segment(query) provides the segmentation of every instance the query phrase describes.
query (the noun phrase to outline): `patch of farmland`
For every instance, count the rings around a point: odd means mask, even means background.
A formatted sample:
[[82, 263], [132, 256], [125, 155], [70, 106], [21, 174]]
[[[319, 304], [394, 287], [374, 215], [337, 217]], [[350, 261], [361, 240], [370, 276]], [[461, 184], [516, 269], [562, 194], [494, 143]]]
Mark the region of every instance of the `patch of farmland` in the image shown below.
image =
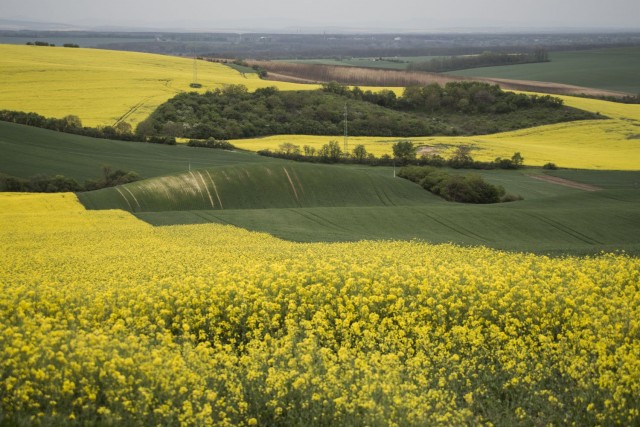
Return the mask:
[[633, 94], [640, 93], [640, 80], [637, 73], [640, 68], [640, 46], [560, 52], [549, 52], [550, 62], [545, 63], [527, 64], [493, 67], [485, 67], [465, 70], [453, 71], [446, 74], [467, 77], [483, 77], [504, 79], [527, 80], [543, 82], [551, 82], [617, 91]]
[[[12, 45], [0, 45], [0, 79], [3, 83], [0, 87], [0, 109], [34, 112], [49, 117], [60, 118], [70, 114], [80, 117], [84, 126], [108, 126], [124, 120], [134, 126], [145, 118], [161, 104], [180, 92], [197, 90], [190, 87], [193, 79], [193, 59], [144, 53], [79, 48], [47, 47]], [[202, 84], [201, 92], [233, 84], [242, 84], [253, 90], [260, 87], [277, 86], [281, 89], [300, 89], [308, 86], [286, 83], [264, 82], [255, 75], [244, 75], [233, 69], [222, 64], [198, 61], [198, 83]]]

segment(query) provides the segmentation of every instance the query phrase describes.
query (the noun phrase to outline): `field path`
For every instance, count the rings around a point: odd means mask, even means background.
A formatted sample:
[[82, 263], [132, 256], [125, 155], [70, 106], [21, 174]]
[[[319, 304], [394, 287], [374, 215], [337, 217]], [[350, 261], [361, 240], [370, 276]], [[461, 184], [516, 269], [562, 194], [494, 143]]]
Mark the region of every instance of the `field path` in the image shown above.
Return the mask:
[[538, 180], [547, 182], [568, 187], [582, 190], [587, 191], [598, 191], [602, 190], [602, 188], [561, 178], [548, 175], [531, 175], [531, 177]]

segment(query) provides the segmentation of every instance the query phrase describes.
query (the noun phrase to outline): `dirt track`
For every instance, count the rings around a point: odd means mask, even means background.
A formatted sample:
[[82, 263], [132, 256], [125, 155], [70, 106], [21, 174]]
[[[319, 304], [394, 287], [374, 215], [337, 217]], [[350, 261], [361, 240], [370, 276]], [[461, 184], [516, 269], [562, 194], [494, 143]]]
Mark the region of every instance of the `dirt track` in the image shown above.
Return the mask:
[[538, 180], [547, 182], [568, 187], [582, 190], [587, 191], [597, 191], [602, 190], [602, 188], [565, 179], [548, 175], [531, 175], [531, 177]]

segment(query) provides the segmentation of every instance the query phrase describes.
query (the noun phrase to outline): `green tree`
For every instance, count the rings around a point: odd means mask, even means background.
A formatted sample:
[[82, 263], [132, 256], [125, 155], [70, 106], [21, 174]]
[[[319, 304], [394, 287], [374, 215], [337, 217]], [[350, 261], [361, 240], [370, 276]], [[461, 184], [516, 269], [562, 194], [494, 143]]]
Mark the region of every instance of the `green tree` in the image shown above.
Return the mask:
[[78, 116], [74, 115], [68, 115], [63, 118], [64, 123], [64, 127], [65, 129], [74, 128], [82, 128], [82, 124], [81, 120]]
[[393, 154], [395, 159], [397, 159], [404, 164], [411, 160], [415, 160], [416, 156], [417, 148], [412, 141], [408, 140], [401, 140], [396, 143], [392, 145]]
[[367, 158], [367, 151], [364, 145], [360, 144], [359, 144], [354, 147], [353, 152], [353, 158], [357, 161], [361, 163]]
[[119, 135], [124, 135], [133, 133], [132, 132], [132, 126], [128, 123], [123, 121], [119, 121], [114, 127], [116, 131]]
[[300, 147], [291, 143], [284, 143], [279, 145], [279, 152], [286, 155], [299, 155], [301, 152]]
[[319, 151], [319, 156], [323, 158], [323, 160], [330, 162], [337, 162], [342, 154], [342, 151], [338, 142], [332, 139], [328, 144], [324, 144]]
[[511, 160], [515, 168], [519, 168], [523, 166], [523, 163], [524, 159], [521, 155], [520, 152], [516, 152], [511, 158]]
[[312, 157], [315, 156], [316, 152], [316, 149], [313, 147], [308, 145], [304, 145], [303, 148], [304, 155], [308, 157]]
[[450, 163], [453, 168], [459, 168], [470, 167], [474, 161], [470, 154], [471, 150], [471, 147], [465, 145], [461, 145], [456, 148], [456, 150], [450, 161]]

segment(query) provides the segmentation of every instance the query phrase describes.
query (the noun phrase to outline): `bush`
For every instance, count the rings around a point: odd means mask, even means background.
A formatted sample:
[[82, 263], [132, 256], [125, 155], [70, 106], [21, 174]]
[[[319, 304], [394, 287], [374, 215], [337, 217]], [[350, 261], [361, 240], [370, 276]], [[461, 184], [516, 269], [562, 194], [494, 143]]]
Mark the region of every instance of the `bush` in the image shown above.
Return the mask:
[[495, 186], [485, 181], [479, 175], [469, 175], [465, 176], [457, 175], [450, 175], [443, 171], [431, 167], [417, 166], [402, 167], [396, 175], [417, 183], [427, 190], [449, 201], [464, 203], [487, 204], [519, 200], [523, 197], [507, 194], [502, 186]]
[[172, 145], [176, 145], [177, 143], [175, 137], [154, 136], [150, 137], [145, 141], [155, 144]]
[[0, 190], [10, 192], [40, 192], [44, 193], [65, 192], [75, 192], [80, 191], [84, 188], [74, 179], [60, 175], [51, 176], [39, 175], [26, 179], [2, 174], [0, 177]]
[[551, 170], [555, 170], [558, 169], [557, 165], [554, 163], [550, 162], [543, 165], [543, 169]]
[[210, 138], [204, 141], [191, 139], [187, 144], [187, 146], [194, 147], [201, 147], [206, 148], [221, 149], [232, 150], [237, 148], [229, 142], [225, 140], [218, 140], [214, 138]]

